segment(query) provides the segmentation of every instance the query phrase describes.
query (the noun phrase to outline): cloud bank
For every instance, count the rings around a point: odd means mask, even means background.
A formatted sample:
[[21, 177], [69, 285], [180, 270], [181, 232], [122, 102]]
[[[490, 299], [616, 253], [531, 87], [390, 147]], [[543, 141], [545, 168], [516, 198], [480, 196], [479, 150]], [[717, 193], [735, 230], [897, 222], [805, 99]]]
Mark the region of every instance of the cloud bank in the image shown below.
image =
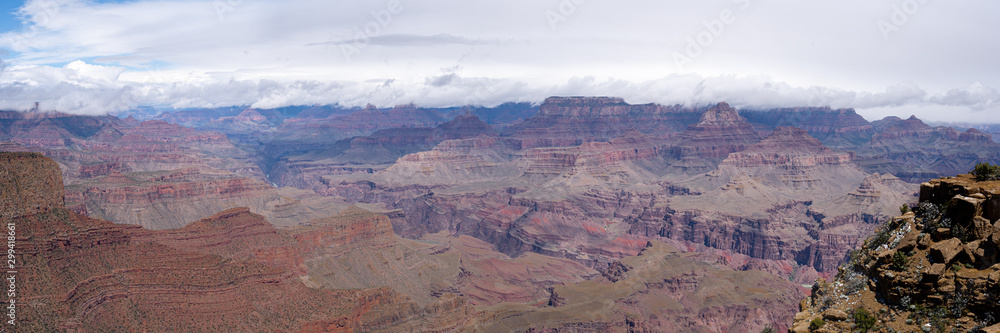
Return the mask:
[[[787, 0], [737, 0], [690, 3], [678, 1], [638, 1], [625, 3], [594, 0], [514, 0], [501, 3], [458, 3], [440, 0], [335, 1], [301, 0], [146, 0], [114, 2], [75, 0], [30, 0], [17, 13], [22, 29], [0, 33], [0, 59], [0, 109], [26, 110], [39, 101], [44, 109], [98, 115], [147, 105], [182, 108], [245, 105], [264, 108], [308, 104], [375, 105], [388, 106], [413, 102], [423, 106], [492, 105], [510, 101], [538, 102], [551, 95], [589, 95], [620, 96], [633, 103], [704, 105], [724, 100], [738, 106], [772, 107], [824, 106], [856, 108], [868, 118], [914, 114], [925, 119], [1000, 122], [1000, 62], [996, 61], [1000, 43], [983, 35], [1000, 29], [1000, 3], [922, 2], [908, 12], [895, 12], [906, 0], [875, 2], [856, 0], [821, 4]], [[691, 61], [677, 64], [678, 55]]]

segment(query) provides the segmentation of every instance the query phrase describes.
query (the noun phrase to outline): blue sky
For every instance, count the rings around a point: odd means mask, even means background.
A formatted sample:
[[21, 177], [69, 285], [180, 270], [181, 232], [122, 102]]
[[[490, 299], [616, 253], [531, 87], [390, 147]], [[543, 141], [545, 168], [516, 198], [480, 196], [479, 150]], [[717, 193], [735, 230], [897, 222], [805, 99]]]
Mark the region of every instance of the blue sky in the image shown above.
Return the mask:
[[[26, 2], [24, 1], [6, 0], [1, 2], [0, 3], [0, 32], [6, 32], [18, 30], [22, 28], [22, 22], [17, 12], [20, 7]], [[123, 0], [92, 0], [91, 3], [121, 3], [126, 2]]]
[[[414, 102], [424, 106], [493, 105], [508, 101], [539, 102], [550, 95], [607, 95], [624, 97], [628, 102], [699, 105], [727, 101], [738, 107], [834, 106], [855, 108], [870, 121], [889, 115], [916, 116], [930, 120], [1000, 122], [1000, 43], [1000, 4], [994, 1], [858, 0], [807, 2], [792, 0], [712, 0], [708, 1], [646, 0], [615, 2], [604, 0], [512, 0], [501, 2], [461, 2], [441, 0], [138, 0], [126, 1], [32, 0], [16, 3], [4, 2], [0, 48], [8, 51], [0, 77], [0, 109], [27, 109], [37, 100], [45, 109], [97, 115], [150, 104], [189, 107], [248, 105], [265, 108], [297, 104], [390, 105]], [[20, 6], [27, 22], [22, 27], [11, 13]]]
[[3, 13], [0, 17], [0, 31], [7, 32], [21, 27], [21, 22], [17, 18], [16, 13], [17, 9], [24, 3], [20, 1], [7, 1], [3, 2], [0, 2], [0, 13]]

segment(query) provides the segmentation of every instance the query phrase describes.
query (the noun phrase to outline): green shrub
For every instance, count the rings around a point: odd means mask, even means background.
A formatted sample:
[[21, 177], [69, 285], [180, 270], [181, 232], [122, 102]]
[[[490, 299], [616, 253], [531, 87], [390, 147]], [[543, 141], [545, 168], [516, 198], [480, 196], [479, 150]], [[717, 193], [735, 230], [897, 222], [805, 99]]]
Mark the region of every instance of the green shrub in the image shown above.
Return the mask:
[[857, 330], [861, 332], [867, 332], [872, 329], [875, 325], [877, 321], [875, 317], [870, 314], [867, 310], [862, 307], [858, 307], [853, 313], [854, 325]]
[[975, 167], [970, 173], [979, 181], [985, 181], [1000, 180], [1000, 166], [996, 165], [993, 165], [988, 162], [984, 162], [982, 163], [978, 163]]
[[910, 207], [906, 204], [904, 204], [900, 206], [900, 215], [908, 213], [910, 211]]
[[824, 320], [819, 318], [814, 318], [810, 323], [809, 329], [812, 331], [812, 330], [816, 330], [820, 328], [825, 324]]
[[776, 331], [773, 326], [772, 324], [768, 324], [762, 329], [761, 333], [776, 333]]
[[888, 228], [880, 228], [877, 232], [877, 234], [871, 238], [868, 244], [868, 249], [876, 249], [880, 246], [888, 243], [891, 237], [891, 230]]
[[890, 268], [895, 271], [903, 271], [907, 269], [908, 263], [908, 256], [900, 251], [898, 251], [892, 256], [891, 261]]

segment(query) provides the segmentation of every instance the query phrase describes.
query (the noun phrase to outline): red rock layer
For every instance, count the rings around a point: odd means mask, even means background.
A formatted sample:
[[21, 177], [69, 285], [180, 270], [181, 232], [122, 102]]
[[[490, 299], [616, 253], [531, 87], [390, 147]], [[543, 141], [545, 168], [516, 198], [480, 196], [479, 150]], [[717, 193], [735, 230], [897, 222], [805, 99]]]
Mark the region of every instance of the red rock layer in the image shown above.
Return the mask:
[[741, 151], [750, 145], [760, 141], [759, 135], [750, 123], [726, 103], [722, 102], [706, 111], [702, 116], [700, 121], [696, 124], [689, 126], [687, 130], [680, 134], [679, 141], [674, 144], [672, 150], [673, 156], [679, 159], [697, 158], [721, 160], [731, 153]]
[[81, 191], [83, 199], [109, 204], [127, 203], [132, 204], [143, 203], [152, 204], [166, 199], [203, 198], [207, 197], [220, 198], [246, 197], [258, 195], [271, 187], [261, 181], [245, 178], [236, 178], [167, 184], [154, 184], [147, 186], [141, 186], [120, 174], [111, 174], [105, 180], [106, 184], [121, 184], [117, 186], [104, 186], [87, 188]]
[[662, 139], [679, 133], [686, 125], [696, 122], [699, 115], [697, 111], [676, 106], [663, 106], [654, 104], [634, 105], [625, 103], [621, 98], [601, 97], [551, 97], [546, 99], [535, 116], [528, 118], [522, 123], [512, 125], [507, 128], [505, 135], [514, 147], [521, 149], [544, 147], [572, 146], [591, 141], [606, 141], [621, 135], [633, 129], [657, 139]]
[[[400, 105], [388, 110], [380, 110], [374, 106], [370, 105], [363, 110], [346, 115], [332, 115], [326, 119], [300, 118], [287, 119], [277, 130], [282, 140], [293, 139], [329, 140], [330, 139], [337, 140], [350, 137], [371, 135], [378, 130], [402, 127], [415, 128], [436, 126], [446, 121], [441, 115], [433, 110], [420, 108], [411, 104], [407, 105]], [[328, 136], [325, 138], [316, 136]]]
[[246, 208], [240, 207], [221, 212], [209, 217], [189, 224], [181, 228], [168, 230], [155, 231], [144, 229], [135, 229], [131, 234], [133, 241], [159, 243], [183, 251], [206, 253], [234, 259], [255, 258], [272, 266], [283, 268], [300, 275], [304, 273], [303, 258], [291, 239], [281, 234], [262, 216], [252, 213]]
[[761, 132], [770, 131], [777, 127], [795, 127], [805, 130], [812, 136], [820, 140], [826, 146], [838, 148], [854, 148], [868, 142], [875, 133], [875, 128], [866, 120], [856, 113], [854, 109], [839, 109], [833, 110], [828, 107], [813, 108], [804, 107], [800, 108], [788, 108], [754, 111], [745, 110], [740, 113], [749, 120]]
[[832, 165], [849, 165], [853, 157], [851, 153], [834, 151], [824, 146], [819, 140], [812, 137], [804, 130], [792, 127], [779, 127], [766, 138], [759, 142], [749, 146], [743, 151], [730, 154], [722, 163], [722, 165], [747, 168], [768, 165], [787, 165], [801, 167], [809, 167], [823, 164]]
[[81, 165], [80, 170], [80, 174], [81, 178], [91, 178], [110, 175], [113, 171], [120, 173], [127, 173], [133, 171], [128, 166], [118, 162], [111, 162], [109, 163], [102, 163], [86, 165]]
[[271, 179], [276, 179], [279, 184], [304, 188], [323, 188], [323, 175], [358, 173], [373, 173], [386, 167], [405, 155], [430, 150], [443, 141], [474, 138], [481, 135], [496, 136], [497, 132], [474, 115], [462, 115], [435, 128], [397, 128], [381, 130], [369, 136], [364, 136], [340, 141], [332, 147], [321, 151], [316, 151], [287, 156], [277, 162], [271, 173]]
[[[61, 206], [62, 184], [56, 163], [37, 154], [0, 153], [0, 175], [16, 201], [5, 200], [0, 221], [6, 226], [16, 226], [18, 331], [75, 331], [79, 332], [134, 331], [195, 332], [302, 331], [347, 332], [358, 330], [453, 330], [472, 314], [461, 299], [452, 297], [427, 308], [416, 307], [406, 298], [386, 288], [343, 290], [317, 290], [306, 287], [288, 266], [298, 251], [288, 251], [291, 238], [283, 237], [261, 218], [242, 209], [226, 211], [177, 230], [154, 232], [136, 226], [118, 225], [72, 213]], [[315, 235], [306, 238], [323, 241], [309, 243], [306, 247], [324, 246], [338, 242], [358, 242], [372, 235], [363, 222], [342, 224], [342, 229], [317, 229], [302, 234], [344, 231], [344, 235]]]
[[560, 174], [574, 169], [580, 172], [590, 173], [606, 179], [609, 173], [615, 172], [616, 164], [627, 161], [648, 160], [657, 157], [659, 153], [659, 148], [650, 142], [646, 136], [633, 129], [621, 137], [614, 138], [608, 142], [591, 142], [572, 147], [563, 148], [559, 147], [529, 149], [525, 155], [530, 164], [526, 174]]
[[0, 153], [0, 218], [6, 219], [43, 213], [63, 206], [63, 185], [58, 165], [52, 160], [36, 153]]
[[1000, 161], [1000, 145], [992, 141], [990, 136], [972, 128], [964, 132], [960, 132], [950, 127], [930, 127], [914, 116], [904, 120], [896, 117], [888, 117], [873, 123], [878, 131], [871, 141], [857, 150], [858, 163], [869, 172], [890, 173], [910, 182], [920, 182], [945, 175], [961, 174], [970, 171], [979, 161]]

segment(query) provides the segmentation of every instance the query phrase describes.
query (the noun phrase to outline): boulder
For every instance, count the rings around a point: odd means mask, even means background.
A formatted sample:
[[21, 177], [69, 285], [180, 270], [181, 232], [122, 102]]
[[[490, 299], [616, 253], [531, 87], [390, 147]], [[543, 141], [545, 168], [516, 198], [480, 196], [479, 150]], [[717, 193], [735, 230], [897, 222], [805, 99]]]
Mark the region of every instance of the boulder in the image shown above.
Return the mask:
[[1000, 196], [993, 196], [985, 201], [983, 205], [983, 217], [991, 221], [995, 221], [1000, 220]]
[[796, 333], [809, 333], [811, 332], [809, 328], [809, 322], [807, 321], [798, 321], [793, 327], [789, 329], [789, 332]]
[[952, 238], [933, 244], [930, 248], [931, 258], [938, 263], [949, 264], [960, 254], [964, 252], [964, 248], [962, 242], [956, 238]]
[[954, 223], [958, 225], [968, 226], [975, 216], [981, 216], [983, 211], [982, 207], [985, 200], [960, 195], [956, 195], [951, 201], [951, 208], [948, 210]]
[[955, 283], [954, 274], [947, 274], [937, 281], [937, 289], [939, 293], [946, 295], [955, 291], [956, 289]]
[[939, 242], [950, 237], [951, 232], [951, 228], [938, 228], [932, 233], [933, 238], [932, 238], [934, 242]]
[[998, 263], [998, 255], [1000, 251], [1000, 247], [995, 240], [979, 241], [978, 247], [973, 253], [975, 256], [976, 264], [980, 267], [988, 267]]
[[905, 234], [898, 244], [896, 248], [900, 251], [910, 251], [916, 246], [918, 242], [918, 237], [922, 234], [914, 228], [909, 232]]
[[985, 249], [982, 248], [981, 244], [983, 241], [978, 239], [964, 245], [964, 250], [965, 254], [970, 260], [972, 264], [981, 264], [981, 259], [985, 253]]
[[981, 329], [982, 332], [987, 333], [1000, 333], [1000, 324], [997, 324], [987, 327]]
[[925, 249], [930, 246], [931, 242], [929, 235], [923, 234], [921, 234], [918, 238], [918, 248], [922, 250]]
[[926, 281], [937, 281], [945, 271], [947, 265], [940, 263], [935, 263], [930, 266], [923, 276]]
[[841, 310], [830, 308], [823, 312], [822, 316], [824, 320], [841, 321], [847, 320], [850, 317], [847, 313]]
[[990, 222], [990, 221], [980, 216], [975, 216], [972, 220], [969, 227], [969, 234], [972, 239], [985, 239], [991, 235], [994, 231], [994, 226]]

